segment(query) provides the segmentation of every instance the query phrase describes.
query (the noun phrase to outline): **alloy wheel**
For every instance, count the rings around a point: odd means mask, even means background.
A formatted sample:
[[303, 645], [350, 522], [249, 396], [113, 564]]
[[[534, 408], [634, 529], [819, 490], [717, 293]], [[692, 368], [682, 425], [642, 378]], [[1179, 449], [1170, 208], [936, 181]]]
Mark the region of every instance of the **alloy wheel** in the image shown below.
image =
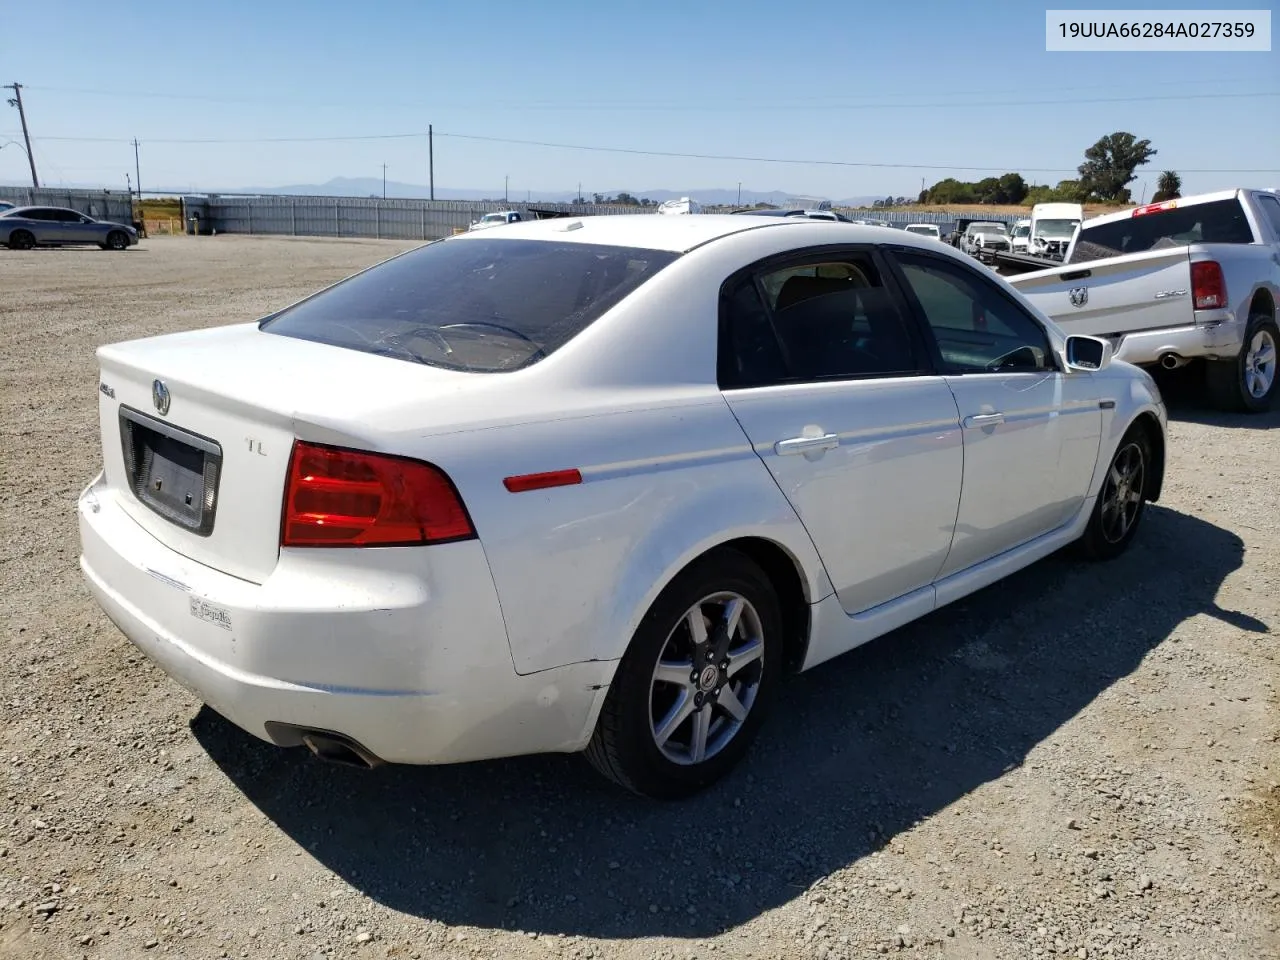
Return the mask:
[[1109, 543], [1116, 544], [1123, 540], [1134, 525], [1141, 509], [1145, 484], [1145, 457], [1140, 443], [1129, 441], [1118, 451], [1108, 471], [1102, 491], [1101, 533]]
[[1251, 396], [1257, 399], [1267, 396], [1275, 380], [1277, 360], [1277, 345], [1269, 330], [1258, 330], [1250, 342], [1244, 358], [1244, 375], [1245, 387]]
[[719, 754], [738, 734], [756, 701], [763, 670], [765, 641], [759, 613], [747, 599], [735, 592], [721, 592], [703, 598], [684, 614], [668, 636], [654, 670], [650, 690], [650, 729], [655, 745], [668, 760], [681, 765], [699, 764]]

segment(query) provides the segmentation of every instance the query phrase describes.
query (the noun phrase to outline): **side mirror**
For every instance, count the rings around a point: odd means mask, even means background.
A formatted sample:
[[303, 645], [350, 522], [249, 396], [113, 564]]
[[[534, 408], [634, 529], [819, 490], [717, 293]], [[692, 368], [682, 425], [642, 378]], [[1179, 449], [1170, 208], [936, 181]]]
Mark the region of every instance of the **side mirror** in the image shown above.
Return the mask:
[[1108, 340], [1084, 335], [1071, 335], [1066, 338], [1065, 347], [1066, 364], [1069, 370], [1093, 372], [1103, 370], [1110, 364], [1113, 354], [1112, 344]]

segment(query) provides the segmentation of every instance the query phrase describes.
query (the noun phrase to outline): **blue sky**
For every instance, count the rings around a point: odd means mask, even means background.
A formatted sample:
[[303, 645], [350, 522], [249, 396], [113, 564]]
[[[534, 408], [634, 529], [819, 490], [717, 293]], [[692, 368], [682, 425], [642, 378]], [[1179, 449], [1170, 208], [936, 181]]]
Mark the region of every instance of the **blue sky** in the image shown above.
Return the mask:
[[[164, 140], [340, 137], [419, 133], [434, 123], [436, 185], [499, 195], [507, 175], [513, 197], [527, 190], [610, 191], [734, 186], [833, 197], [918, 193], [922, 179], [986, 177], [974, 166], [1022, 171], [1029, 181], [1052, 182], [1071, 176], [1086, 146], [1115, 129], [1151, 139], [1158, 152], [1134, 191], [1164, 168], [1182, 171], [1187, 193], [1243, 183], [1280, 186], [1280, 97], [1240, 96], [1280, 91], [1280, 53], [1046, 53], [1043, 4], [1021, 2], [736, 2], [433, 2], [294, 0], [158, 3], [47, 2], [6, 5], [0, 48], [3, 82], [21, 81], [42, 182], [119, 184], [133, 171], [132, 137], [141, 140], [143, 186], [200, 189], [324, 182], [334, 176], [364, 176], [427, 183], [426, 138], [315, 142], [168, 143]], [[950, 169], [849, 167], [615, 154], [461, 139], [451, 134], [667, 152], [936, 166]], [[0, 182], [27, 183], [26, 159], [17, 147], [0, 146]], [[20, 135], [17, 112], [0, 104], [0, 143]], [[1271, 170], [1252, 174], [1193, 172], [1259, 167]], [[1246, 6], [1198, 1], [1200, 9]], [[1135, 8], [1161, 4], [1081, 5]]]

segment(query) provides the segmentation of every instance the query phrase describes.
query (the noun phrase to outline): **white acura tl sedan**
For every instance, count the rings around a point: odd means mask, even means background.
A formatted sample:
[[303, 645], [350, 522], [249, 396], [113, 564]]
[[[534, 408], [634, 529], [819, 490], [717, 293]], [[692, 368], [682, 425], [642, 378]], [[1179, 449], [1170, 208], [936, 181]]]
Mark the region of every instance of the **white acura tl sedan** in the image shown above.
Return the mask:
[[1149, 375], [1112, 358], [1108, 341], [1066, 336], [1001, 279], [935, 242], [899, 231], [804, 219], [706, 215], [693, 217], [621, 216], [535, 222], [428, 243], [258, 321], [116, 344], [98, 350], [104, 469], [79, 499], [83, 573], [101, 606], [135, 644], [209, 706], [257, 737], [346, 763], [446, 763], [548, 751], [580, 751], [618, 783], [649, 796], [678, 797], [714, 782], [744, 756], [786, 671], [811, 667], [981, 588], [1072, 542], [1096, 559], [1124, 551], [1162, 485], [1166, 412]]

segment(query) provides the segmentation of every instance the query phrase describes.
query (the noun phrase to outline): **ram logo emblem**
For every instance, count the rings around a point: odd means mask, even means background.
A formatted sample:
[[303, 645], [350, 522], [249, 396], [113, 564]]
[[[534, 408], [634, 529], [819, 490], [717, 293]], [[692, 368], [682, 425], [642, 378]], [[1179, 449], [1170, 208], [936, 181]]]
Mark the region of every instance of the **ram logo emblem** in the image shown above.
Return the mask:
[[1085, 306], [1088, 301], [1088, 288], [1084, 286], [1073, 288], [1069, 292], [1069, 298], [1072, 305], [1077, 308]]

